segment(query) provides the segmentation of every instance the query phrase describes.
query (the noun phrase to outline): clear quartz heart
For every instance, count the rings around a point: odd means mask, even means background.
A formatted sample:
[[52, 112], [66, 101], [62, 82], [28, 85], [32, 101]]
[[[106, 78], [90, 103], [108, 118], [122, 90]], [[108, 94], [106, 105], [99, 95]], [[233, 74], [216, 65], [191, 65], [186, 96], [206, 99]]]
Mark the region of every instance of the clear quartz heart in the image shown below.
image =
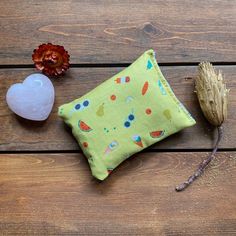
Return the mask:
[[34, 74], [28, 76], [22, 83], [17, 83], [11, 86], [7, 91], [6, 100], [9, 107], [13, 112], [22, 117], [31, 120], [38, 121], [42, 121], [47, 119], [52, 109], [54, 102], [55, 95], [54, 88], [52, 83], [47, 76], [38, 73]]

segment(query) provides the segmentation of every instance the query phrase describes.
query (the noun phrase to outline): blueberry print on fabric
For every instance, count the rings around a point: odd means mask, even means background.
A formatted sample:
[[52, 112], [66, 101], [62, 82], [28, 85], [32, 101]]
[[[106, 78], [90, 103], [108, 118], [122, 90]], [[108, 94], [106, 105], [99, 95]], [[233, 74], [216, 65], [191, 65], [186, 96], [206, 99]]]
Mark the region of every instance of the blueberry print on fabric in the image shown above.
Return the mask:
[[81, 111], [85, 109], [89, 106], [89, 100], [85, 100], [81, 102], [76, 104], [75, 106], [74, 104], [74, 106], [69, 113], [70, 117], [74, 112], [77, 112]]
[[168, 83], [162, 74], [155, 58], [155, 54], [153, 50], [148, 50], [142, 55], [132, 64], [128, 67], [103, 83], [80, 98], [59, 107], [58, 115], [72, 128], [73, 134], [78, 142], [86, 157], [90, 166], [92, 174], [96, 179], [103, 180], [109, 176], [118, 165], [130, 156], [182, 129], [194, 125], [195, 121], [180, 101], [175, 96]]
[[124, 123], [124, 127], [129, 128], [134, 120], [135, 118], [134, 114], [132, 113], [130, 113], [127, 118], [125, 122]]

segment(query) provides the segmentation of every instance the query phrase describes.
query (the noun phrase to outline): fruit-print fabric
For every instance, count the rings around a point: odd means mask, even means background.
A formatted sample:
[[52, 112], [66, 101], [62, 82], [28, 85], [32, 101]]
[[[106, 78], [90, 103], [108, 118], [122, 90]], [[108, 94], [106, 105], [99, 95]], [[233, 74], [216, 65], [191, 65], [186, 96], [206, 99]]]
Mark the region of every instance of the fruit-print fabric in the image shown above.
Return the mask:
[[153, 50], [148, 50], [127, 68], [106, 81], [82, 97], [60, 107], [58, 113], [71, 128], [73, 133], [89, 162], [93, 176], [100, 180], [104, 180], [119, 164], [132, 155], [151, 145], [184, 128], [194, 125], [195, 121], [176, 97], [161, 72], [155, 58], [155, 54]]

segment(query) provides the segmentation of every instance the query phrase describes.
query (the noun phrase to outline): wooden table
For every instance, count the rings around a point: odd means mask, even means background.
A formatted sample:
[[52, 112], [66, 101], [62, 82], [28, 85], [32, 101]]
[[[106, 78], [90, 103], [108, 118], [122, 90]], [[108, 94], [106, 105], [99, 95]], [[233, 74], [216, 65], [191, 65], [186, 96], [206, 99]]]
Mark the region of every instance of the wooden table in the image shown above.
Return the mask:
[[[228, 0], [171, 0], [156, 1], [128, 0], [83, 0], [72, 1], [0, 0], [0, 9], [0, 132], [0, 235], [164, 235], [236, 235], [236, 89], [236, 2]], [[172, 136], [124, 162], [106, 181], [99, 183], [92, 177], [86, 160], [79, 149], [69, 130], [57, 116], [58, 106], [84, 94], [128, 65], [150, 47], [157, 51], [157, 58], [163, 72], [178, 97], [190, 111], [197, 121], [197, 125]], [[22, 81], [28, 75], [35, 72], [31, 58], [33, 49], [45, 41], [63, 45], [70, 52], [72, 67], [64, 78], [52, 80], [56, 91], [56, 100], [52, 113], [47, 121], [43, 123], [30, 122], [16, 117], [8, 108], [5, 101], [5, 94], [11, 84]], [[197, 74], [197, 63], [208, 60], [222, 70], [228, 86], [231, 90], [229, 117], [224, 126], [225, 134], [215, 160], [200, 179], [184, 192], [178, 194], [174, 190], [175, 185], [186, 179], [213, 147], [216, 136], [214, 129], [208, 125], [201, 112], [194, 91], [194, 80]]]

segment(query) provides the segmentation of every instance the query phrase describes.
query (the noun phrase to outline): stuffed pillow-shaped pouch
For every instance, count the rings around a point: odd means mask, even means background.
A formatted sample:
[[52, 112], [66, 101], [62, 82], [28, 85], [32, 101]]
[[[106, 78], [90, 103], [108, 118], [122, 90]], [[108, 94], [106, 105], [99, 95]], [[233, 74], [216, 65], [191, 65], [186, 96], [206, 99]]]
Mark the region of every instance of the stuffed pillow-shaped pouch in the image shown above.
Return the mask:
[[61, 118], [72, 128], [72, 132], [88, 160], [93, 176], [100, 180], [104, 180], [109, 175], [113, 169], [130, 156], [180, 130], [187, 127], [194, 125], [195, 121], [184, 107], [175, 96], [168, 83], [162, 74], [155, 58], [155, 54], [153, 50], [148, 50], [127, 68], [106, 81], [85, 95], [69, 103], [60, 106], [58, 113]]

